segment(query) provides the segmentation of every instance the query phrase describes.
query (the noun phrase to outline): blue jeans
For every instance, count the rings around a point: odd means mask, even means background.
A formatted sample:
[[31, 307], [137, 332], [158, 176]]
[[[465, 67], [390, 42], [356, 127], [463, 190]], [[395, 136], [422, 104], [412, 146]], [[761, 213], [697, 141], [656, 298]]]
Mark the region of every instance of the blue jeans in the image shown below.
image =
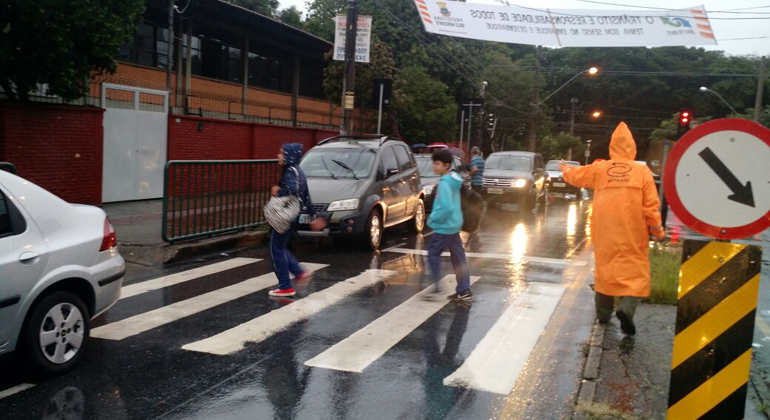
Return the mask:
[[270, 247], [273, 269], [279, 281], [279, 289], [289, 289], [293, 287], [290, 280], [290, 273], [296, 277], [300, 276], [304, 271], [301, 267], [296, 259], [287, 248], [294, 232], [290, 229], [282, 234], [275, 231], [271, 231]]
[[428, 260], [433, 282], [439, 282], [441, 278], [441, 255], [448, 247], [450, 254], [451, 260], [457, 280], [457, 286], [456, 291], [460, 293], [470, 288], [470, 275], [462, 242], [459, 233], [449, 235], [434, 233], [429, 245]]

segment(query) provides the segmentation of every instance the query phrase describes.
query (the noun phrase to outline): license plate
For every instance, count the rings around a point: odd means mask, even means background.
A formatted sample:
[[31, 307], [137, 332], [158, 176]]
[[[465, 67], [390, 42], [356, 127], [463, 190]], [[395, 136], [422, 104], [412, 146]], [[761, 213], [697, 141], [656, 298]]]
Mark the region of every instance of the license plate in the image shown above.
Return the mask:
[[564, 183], [553, 183], [554, 188], [555, 187], [559, 187], [562, 188], [566, 187], [566, 184]]
[[299, 218], [299, 223], [302, 224], [307, 224], [311, 223], [314, 219], [315, 218], [308, 214], [301, 214]]
[[487, 191], [487, 193], [492, 194], [503, 194], [503, 189], [501, 188], [488, 188]]

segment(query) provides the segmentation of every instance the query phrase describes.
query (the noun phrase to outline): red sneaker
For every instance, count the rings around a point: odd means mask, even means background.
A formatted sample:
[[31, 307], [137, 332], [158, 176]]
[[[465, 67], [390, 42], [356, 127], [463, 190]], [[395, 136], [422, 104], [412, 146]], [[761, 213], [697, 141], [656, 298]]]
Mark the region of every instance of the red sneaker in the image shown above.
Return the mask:
[[272, 296], [279, 296], [277, 297], [284, 296], [295, 296], [295, 291], [292, 287], [288, 289], [277, 289], [269, 291], [269, 295]]
[[306, 271], [302, 273], [297, 277], [296, 276], [295, 282], [306, 282], [312, 280], [313, 276], [309, 271]]

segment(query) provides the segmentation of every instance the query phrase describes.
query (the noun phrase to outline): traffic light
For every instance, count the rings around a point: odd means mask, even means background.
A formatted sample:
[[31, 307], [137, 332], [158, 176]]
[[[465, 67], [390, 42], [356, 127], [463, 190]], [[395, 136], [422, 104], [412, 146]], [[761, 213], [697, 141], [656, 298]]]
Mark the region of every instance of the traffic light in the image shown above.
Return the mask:
[[690, 129], [690, 125], [694, 118], [693, 113], [688, 110], [681, 110], [679, 114], [679, 120], [678, 124], [677, 137], [680, 137], [686, 133]]

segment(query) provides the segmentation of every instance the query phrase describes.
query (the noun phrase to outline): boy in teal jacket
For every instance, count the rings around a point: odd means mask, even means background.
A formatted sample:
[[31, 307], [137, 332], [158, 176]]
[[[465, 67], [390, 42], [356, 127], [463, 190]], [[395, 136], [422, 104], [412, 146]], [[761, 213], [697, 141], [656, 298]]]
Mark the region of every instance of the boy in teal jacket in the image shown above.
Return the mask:
[[432, 156], [434, 172], [441, 176], [431, 214], [427, 222], [434, 232], [429, 247], [428, 261], [433, 281], [437, 283], [440, 279], [441, 255], [448, 247], [457, 281], [456, 293], [447, 297], [451, 300], [468, 301], [472, 299], [472, 294], [470, 290], [470, 275], [462, 242], [459, 234], [463, 224], [460, 190], [462, 186], [463, 180], [459, 173], [450, 171], [453, 156], [446, 149], [435, 152]]

